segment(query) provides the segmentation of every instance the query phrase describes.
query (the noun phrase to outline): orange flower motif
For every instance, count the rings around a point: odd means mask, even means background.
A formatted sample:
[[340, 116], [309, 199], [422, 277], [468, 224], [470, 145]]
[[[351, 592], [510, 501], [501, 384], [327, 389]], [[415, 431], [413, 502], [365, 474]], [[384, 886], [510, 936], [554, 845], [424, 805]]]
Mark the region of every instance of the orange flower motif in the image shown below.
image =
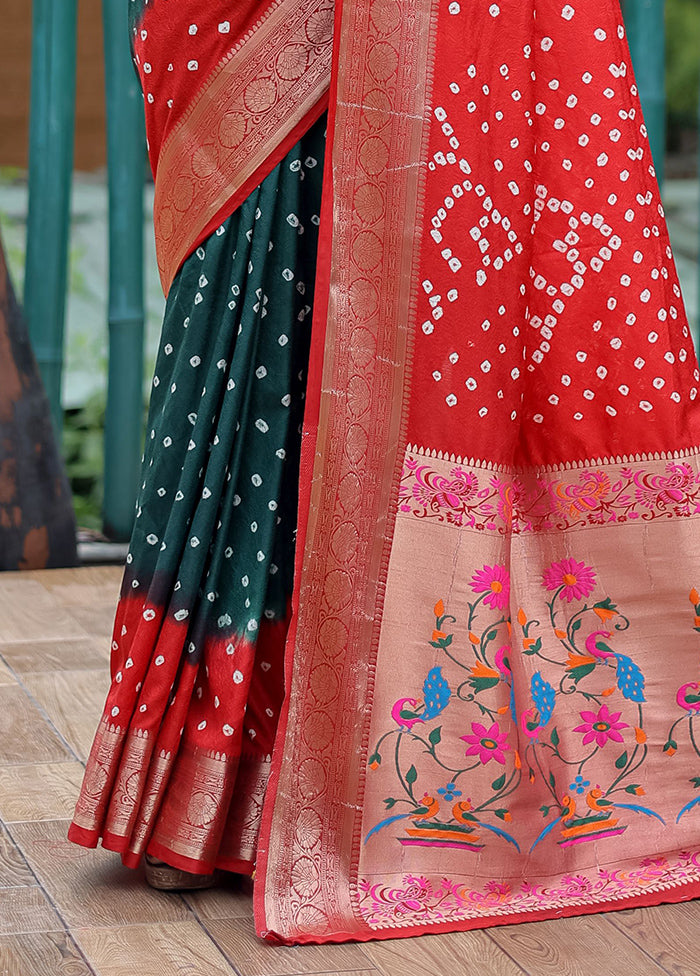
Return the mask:
[[480, 644], [480, 639], [472, 632], [470, 632], [468, 636], [469, 636], [469, 639], [472, 644], [476, 645]]
[[634, 794], [638, 796], [640, 796], [645, 795], [645, 791], [641, 786], [637, 786], [634, 790]]
[[669, 748], [665, 750], [666, 755], [670, 757], [670, 756], [674, 755], [677, 750], [673, 747], [669, 747]]
[[593, 609], [595, 613], [599, 618], [603, 624], [611, 619], [616, 616], [616, 612], [606, 608], [602, 607], [597, 607]]
[[524, 638], [523, 641], [523, 645], [524, 649], [528, 650], [531, 646], [535, 644], [535, 640], [532, 638]]
[[595, 657], [578, 655], [569, 652], [566, 668], [568, 670], [572, 670], [578, 667], [589, 664], [595, 664]]
[[691, 604], [696, 605], [700, 602], [700, 595], [695, 587], [690, 592], [689, 597]]
[[696, 627], [700, 626], [700, 616], [695, 616], [694, 620], [694, 624]]
[[446, 637], [446, 633], [440, 630], [434, 630], [432, 636], [432, 641], [437, 641]]
[[505, 705], [503, 706], [502, 706], [497, 709], [497, 713], [502, 715], [507, 714], [510, 710], [510, 706], [506, 705]]
[[523, 627], [527, 624], [527, 617], [524, 610], [521, 607], [518, 611], [517, 618], [519, 624]]
[[439, 618], [443, 616], [445, 612], [445, 608], [443, 600], [439, 600], [434, 607], [434, 612], [435, 616]]
[[529, 774], [529, 782], [534, 785], [535, 780], [535, 776], [534, 772], [531, 768]]
[[514, 754], [514, 764], [516, 769], [521, 769], [522, 763], [520, 756], [518, 751], [516, 750]]
[[375, 770], [380, 767], [379, 766], [380, 764], [375, 760], [369, 764], [369, 768], [373, 770]]
[[639, 727], [635, 727], [635, 736], [637, 743], [642, 744], [647, 741], [647, 736], [643, 729]]
[[503, 816], [503, 820], [506, 822], [511, 822], [512, 820], [512, 816], [510, 812], [506, 812]]
[[616, 688], [617, 687], [613, 686], [602, 691], [601, 694], [603, 697], [607, 697], [611, 695], [615, 692]]
[[557, 628], [554, 632], [557, 638], [562, 639], [566, 639], [567, 635], [566, 631]]
[[475, 665], [471, 669], [471, 673], [474, 677], [481, 678], [496, 678], [500, 676], [497, 671], [489, 667], [480, 661], [477, 661]]

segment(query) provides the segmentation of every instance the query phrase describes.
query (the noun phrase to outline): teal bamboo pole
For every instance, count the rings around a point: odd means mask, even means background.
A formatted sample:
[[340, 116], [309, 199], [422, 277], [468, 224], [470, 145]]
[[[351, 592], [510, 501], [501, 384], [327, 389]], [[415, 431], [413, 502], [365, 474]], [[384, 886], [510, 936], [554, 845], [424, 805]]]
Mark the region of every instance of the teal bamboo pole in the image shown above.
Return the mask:
[[106, 79], [109, 200], [109, 365], [105, 441], [105, 485], [103, 518], [105, 535], [117, 541], [127, 541], [132, 529], [139, 476], [143, 425], [144, 301], [143, 274], [143, 191], [145, 164], [145, 141], [142, 97], [130, 55], [127, 16], [128, 4], [122, 0], [103, 0], [103, 11]]
[[633, 64], [643, 108], [659, 184], [663, 184], [664, 168], [666, 117], [665, 80], [665, 37], [664, 0], [625, 0], [623, 8]]
[[75, 119], [75, 87], [77, 0], [33, 0], [32, 41], [32, 65], [29, 154], [29, 194], [24, 294], [24, 307], [34, 351], [49, 400], [54, 427], [59, 438], [62, 428], [61, 388], [67, 276], [71, 186]]

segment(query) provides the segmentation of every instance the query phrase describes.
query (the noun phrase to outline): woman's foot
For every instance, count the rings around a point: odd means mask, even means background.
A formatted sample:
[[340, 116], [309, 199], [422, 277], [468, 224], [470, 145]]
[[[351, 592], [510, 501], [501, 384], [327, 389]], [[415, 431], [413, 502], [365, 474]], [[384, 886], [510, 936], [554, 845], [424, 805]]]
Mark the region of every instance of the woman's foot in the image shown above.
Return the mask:
[[215, 886], [219, 881], [221, 872], [215, 871], [211, 874], [200, 874], [192, 873], [173, 867], [162, 861], [147, 854], [145, 861], [145, 875], [147, 883], [154, 889], [166, 891], [190, 891], [206, 889]]

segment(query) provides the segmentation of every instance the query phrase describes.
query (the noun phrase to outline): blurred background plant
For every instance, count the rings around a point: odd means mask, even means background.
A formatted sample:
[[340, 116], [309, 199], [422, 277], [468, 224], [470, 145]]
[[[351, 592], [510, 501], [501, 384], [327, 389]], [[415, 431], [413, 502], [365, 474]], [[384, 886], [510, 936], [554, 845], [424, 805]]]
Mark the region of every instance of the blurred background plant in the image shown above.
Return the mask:
[[697, 140], [698, 108], [698, 93], [700, 85], [700, 0], [666, 0], [666, 87], [668, 116], [667, 131], [667, 147], [671, 156], [678, 155], [684, 158], [695, 152]]

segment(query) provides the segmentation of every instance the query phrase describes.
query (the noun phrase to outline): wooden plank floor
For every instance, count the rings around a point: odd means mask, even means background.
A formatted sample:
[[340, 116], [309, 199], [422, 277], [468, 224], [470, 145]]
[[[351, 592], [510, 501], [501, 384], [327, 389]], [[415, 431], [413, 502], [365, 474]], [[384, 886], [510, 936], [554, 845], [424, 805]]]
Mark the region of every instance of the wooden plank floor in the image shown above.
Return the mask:
[[447, 935], [360, 945], [278, 948], [260, 942], [254, 935], [250, 896], [235, 887], [183, 896], [151, 892], [139, 872], [126, 871], [116, 856], [103, 851], [87, 851], [67, 843], [65, 836], [86, 756], [107, 689], [109, 634], [120, 577], [117, 567], [0, 575], [0, 976], [285, 976], [293, 974], [342, 974], [346, 976], [420, 976], [449, 973], [485, 976], [629, 976], [700, 976], [696, 936], [700, 922], [700, 902]]

